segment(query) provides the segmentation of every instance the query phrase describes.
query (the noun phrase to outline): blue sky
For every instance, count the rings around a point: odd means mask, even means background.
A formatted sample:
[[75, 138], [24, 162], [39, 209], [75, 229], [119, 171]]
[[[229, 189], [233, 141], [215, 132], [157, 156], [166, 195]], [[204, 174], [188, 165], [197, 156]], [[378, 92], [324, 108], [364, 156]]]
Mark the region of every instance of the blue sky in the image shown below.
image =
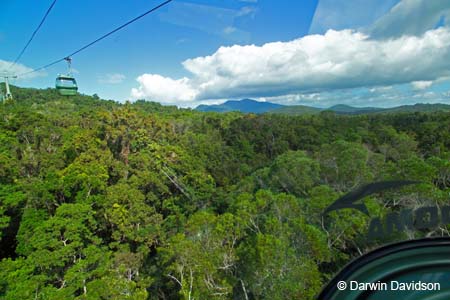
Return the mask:
[[[81, 93], [99, 95], [103, 98], [121, 101], [141, 98], [182, 106], [195, 106], [201, 103], [219, 103], [227, 99], [248, 97], [281, 103], [325, 106], [341, 103], [356, 105], [385, 106], [421, 102], [450, 102], [450, 30], [448, 25], [450, 17], [450, 1], [403, 0], [305, 0], [301, 1], [281, 0], [175, 0], [154, 14], [149, 15], [72, 58]], [[13, 71], [31, 70], [66, 55], [161, 2], [138, 0], [120, 1], [58, 0], [43, 26]], [[52, 1], [4, 0], [0, 13], [0, 72], [13, 61], [39, 22]], [[66, 66], [60, 63], [29, 78], [17, 80], [16, 85], [42, 88], [53, 86], [56, 75], [65, 72]]]

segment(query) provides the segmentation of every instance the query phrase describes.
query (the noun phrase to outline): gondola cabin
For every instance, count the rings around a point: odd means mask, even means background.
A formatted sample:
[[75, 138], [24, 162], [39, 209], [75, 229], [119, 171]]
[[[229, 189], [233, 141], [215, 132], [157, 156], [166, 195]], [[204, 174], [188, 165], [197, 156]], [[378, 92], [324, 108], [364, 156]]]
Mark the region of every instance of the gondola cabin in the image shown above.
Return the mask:
[[59, 75], [56, 79], [55, 86], [58, 91], [60, 95], [68, 96], [72, 96], [77, 94], [78, 86], [76, 81], [74, 77], [67, 75]]

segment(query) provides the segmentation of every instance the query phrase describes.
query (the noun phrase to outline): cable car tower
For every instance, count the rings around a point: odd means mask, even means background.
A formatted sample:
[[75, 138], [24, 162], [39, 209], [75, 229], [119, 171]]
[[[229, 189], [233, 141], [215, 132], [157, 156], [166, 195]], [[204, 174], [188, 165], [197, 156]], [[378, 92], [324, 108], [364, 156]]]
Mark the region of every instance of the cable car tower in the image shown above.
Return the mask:
[[4, 104], [5, 102], [5, 101], [14, 99], [13, 98], [12, 93], [11, 94], [9, 83], [9, 79], [13, 79], [18, 77], [17, 76], [8, 74], [1, 74], [0, 77], [4, 78], [5, 86], [6, 93], [3, 93], [0, 88], [0, 100], [2, 100]]

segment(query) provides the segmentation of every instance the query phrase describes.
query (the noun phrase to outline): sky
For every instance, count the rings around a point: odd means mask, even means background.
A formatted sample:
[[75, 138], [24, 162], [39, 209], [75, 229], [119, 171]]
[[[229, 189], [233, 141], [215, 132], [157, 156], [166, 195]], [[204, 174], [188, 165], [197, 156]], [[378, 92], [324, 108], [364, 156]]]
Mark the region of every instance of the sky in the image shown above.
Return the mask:
[[[73, 57], [73, 70], [82, 93], [120, 101], [143, 99], [181, 107], [194, 107], [200, 104], [216, 104], [231, 99], [249, 98], [283, 104], [327, 107], [336, 104], [384, 107], [420, 103], [450, 103], [450, 1], [445, 0], [220, 0], [175, 0], [156, 12], [145, 17]], [[80, 0], [74, 1], [58, 0], [41, 28], [19, 62], [13, 68], [9, 67], [25, 44], [51, 4], [53, 0], [2, 0], [0, 12], [0, 73], [21, 74], [63, 57], [162, 2], [154, 0]], [[63, 62], [49, 68], [15, 80], [13, 84], [26, 87], [44, 88], [53, 87], [57, 74], [67, 72], [67, 67]]]

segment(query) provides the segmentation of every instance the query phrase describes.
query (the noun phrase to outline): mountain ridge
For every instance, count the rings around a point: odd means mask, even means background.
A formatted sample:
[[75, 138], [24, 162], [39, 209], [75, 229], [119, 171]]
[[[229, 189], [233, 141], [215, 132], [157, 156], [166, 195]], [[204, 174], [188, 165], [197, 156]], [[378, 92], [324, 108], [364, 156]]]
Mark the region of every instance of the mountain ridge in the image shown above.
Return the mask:
[[278, 108], [284, 107], [284, 105], [268, 102], [264, 102], [258, 101], [251, 99], [244, 99], [240, 100], [229, 100], [221, 104], [215, 105], [200, 105], [195, 108], [195, 110], [206, 112], [225, 112], [238, 111], [246, 113], [263, 113], [274, 110]]
[[412, 112], [423, 112], [446, 111], [450, 111], [450, 105], [441, 103], [429, 104], [431, 103], [420, 103], [405, 105], [401, 105], [389, 108], [379, 107], [356, 107], [344, 104], [338, 104], [325, 108], [320, 108], [312, 106], [300, 105], [284, 105], [268, 102], [263, 102], [250, 99], [244, 99], [242, 100], [228, 100], [222, 104], [214, 105], [200, 105], [195, 108], [195, 110], [205, 112], [217, 112], [221, 113], [234, 111], [238, 111], [244, 113], [252, 113], [259, 114], [264, 113], [293, 115], [316, 114], [325, 111], [330, 111], [339, 114], [362, 114], [385, 113]]

